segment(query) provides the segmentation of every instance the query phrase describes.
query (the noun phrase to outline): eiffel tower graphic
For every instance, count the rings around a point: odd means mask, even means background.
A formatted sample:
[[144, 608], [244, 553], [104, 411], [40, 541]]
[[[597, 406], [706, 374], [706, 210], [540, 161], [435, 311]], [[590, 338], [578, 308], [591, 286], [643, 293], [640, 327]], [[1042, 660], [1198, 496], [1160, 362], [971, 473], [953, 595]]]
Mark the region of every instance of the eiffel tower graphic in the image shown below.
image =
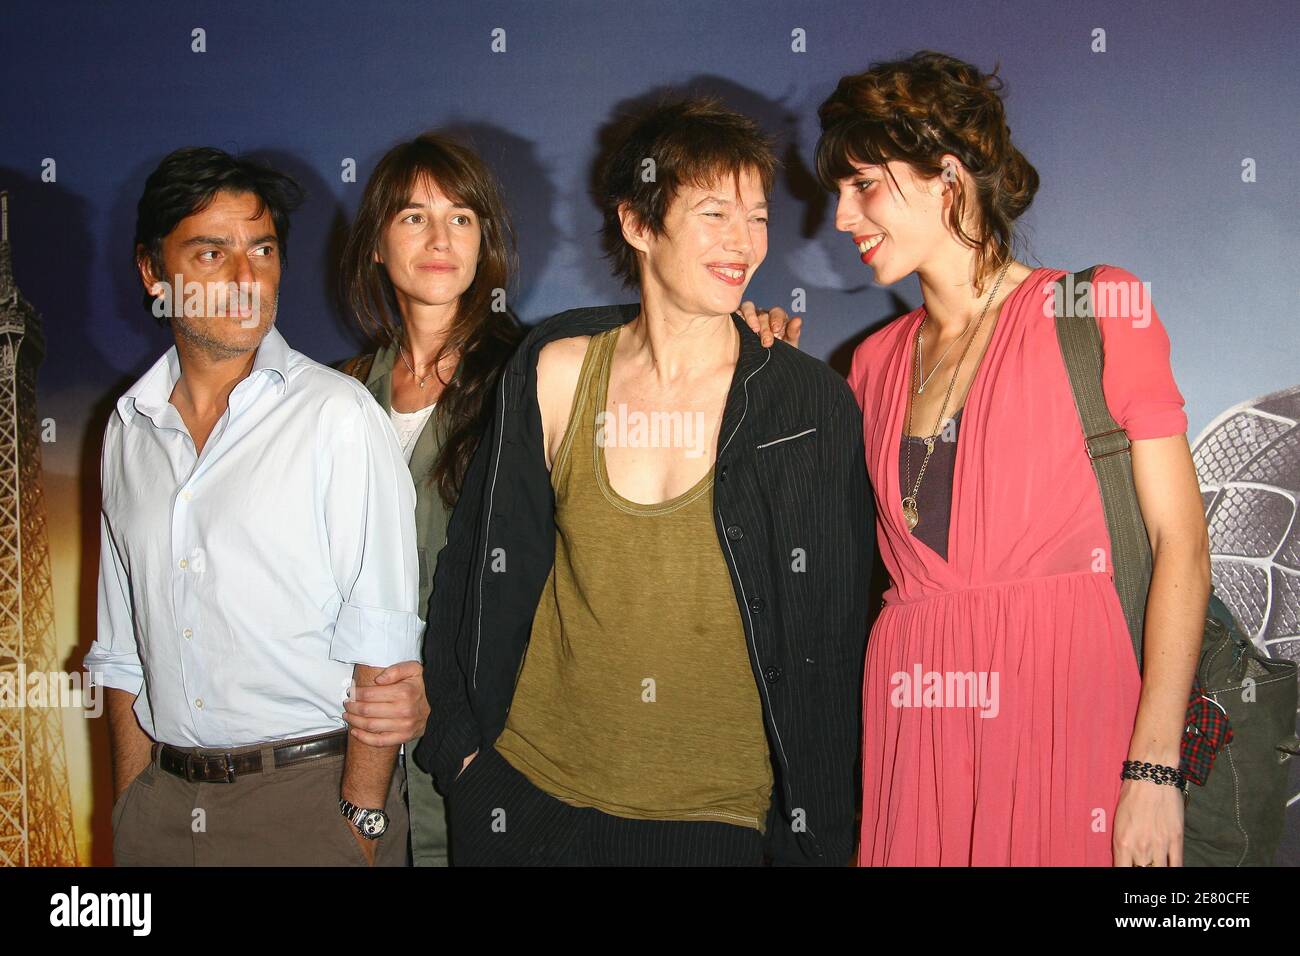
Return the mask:
[[[8, 232], [8, 194], [0, 191], [0, 677], [24, 700], [25, 675], [56, 670], [52, 605], [51, 571], [42, 480], [41, 452], [36, 410], [36, 371], [46, 351], [39, 315], [21, 296], [14, 281]], [[0, 706], [0, 866], [74, 866], [77, 860], [62, 724], [63, 712], [58, 706]]]

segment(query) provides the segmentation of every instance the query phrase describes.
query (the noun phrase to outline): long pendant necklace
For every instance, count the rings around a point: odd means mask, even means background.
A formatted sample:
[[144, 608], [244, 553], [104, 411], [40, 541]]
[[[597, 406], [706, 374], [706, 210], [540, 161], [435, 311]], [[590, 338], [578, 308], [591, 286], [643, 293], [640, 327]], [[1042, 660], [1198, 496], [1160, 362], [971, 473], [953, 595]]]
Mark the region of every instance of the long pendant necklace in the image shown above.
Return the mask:
[[[972, 344], [977, 337], [979, 328], [991, 302], [994, 297], [1010, 264], [1010, 259], [1001, 270], [974, 326], [974, 330], [961, 352], [950, 380], [932, 432], [923, 438], [926, 448], [926, 453], [911, 492], [902, 499], [902, 512], [910, 534], [920, 522], [917, 495], [927, 466], [934, 449], [951, 395], [965, 358]], [[929, 313], [924, 316], [916, 337], [912, 384], [921, 379], [923, 366], [922, 357], [922, 335]], [[911, 434], [912, 421], [913, 391], [920, 395], [929, 377], [926, 377], [915, 390], [909, 387], [906, 433]], [[906, 466], [904, 488], [911, 482], [911, 443], [906, 443]], [[930, 376], [939, 368], [938, 363]]]

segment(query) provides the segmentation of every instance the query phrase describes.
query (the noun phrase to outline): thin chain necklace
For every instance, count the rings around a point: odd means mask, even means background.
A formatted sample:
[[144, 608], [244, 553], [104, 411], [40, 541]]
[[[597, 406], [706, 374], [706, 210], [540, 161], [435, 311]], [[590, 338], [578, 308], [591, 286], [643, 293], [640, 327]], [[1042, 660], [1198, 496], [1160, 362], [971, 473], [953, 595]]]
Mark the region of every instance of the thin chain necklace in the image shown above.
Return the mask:
[[410, 361], [407, 359], [404, 347], [399, 344], [399, 352], [413, 379], [417, 381], [419, 388], [424, 389], [428, 378], [433, 370], [432, 364], [423, 377], [419, 376], [416, 372]]
[[960, 335], [951, 342], [939, 359], [929, 375], [924, 378], [916, 390], [916, 394], [922, 394], [926, 385], [936, 372], [955, 344], [965, 336], [966, 331], [970, 329], [972, 323], [968, 322]]
[[[933, 451], [948, 404], [962, 365], [971, 345], [977, 336], [980, 325], [1010, 265], [1010, 259], [1001, 270], [974, 326], [974, 331], [960, 355], [949, 383], [932, 432], [923, 438], [927, 450], [911, 493], [902, 499], [902, 512], [910, 534], [919, 522], [917, 497], [923, 476]], [[917, 332], [913, 370], [913, 383], [922, 375], [922, 333], [928, 317], [928, 311]], [[911, 442], [906, 442], [906, 466], [904, 487], [911, 482]], [[906, 432], [910, 435], [912, 426], [912, 404], [913, 390], [909, 388]], [[915, 393], [920, 394], [924, 381]]]

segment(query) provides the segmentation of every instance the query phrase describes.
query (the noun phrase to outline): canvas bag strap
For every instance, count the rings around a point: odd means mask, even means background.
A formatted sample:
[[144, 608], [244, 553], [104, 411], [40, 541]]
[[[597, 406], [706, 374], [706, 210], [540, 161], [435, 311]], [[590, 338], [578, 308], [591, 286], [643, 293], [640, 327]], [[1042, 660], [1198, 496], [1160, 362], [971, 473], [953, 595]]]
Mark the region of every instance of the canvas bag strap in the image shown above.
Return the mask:
[[366, 384], [375, 358], [374, 352], [357, 356], [348, 360], [342, 364], [339, 370], [359, 380], [362, 384]]
[[1094, 316], [1092, 282], [1095, 266], [1058, 280], [1055, 294], [1057, 335], [1084, 435], [1086, 448], [1098, 482], [1110, 539], [1115, 584], [1132, 641], [1139, 672], [1142, 667], [1142, 650], [1145, 610], [1152, 569], [1152, 555], [1135, 488], [1129, 438], [1108, 411], [1102, 386], [1103, 351], [1099, 327]]

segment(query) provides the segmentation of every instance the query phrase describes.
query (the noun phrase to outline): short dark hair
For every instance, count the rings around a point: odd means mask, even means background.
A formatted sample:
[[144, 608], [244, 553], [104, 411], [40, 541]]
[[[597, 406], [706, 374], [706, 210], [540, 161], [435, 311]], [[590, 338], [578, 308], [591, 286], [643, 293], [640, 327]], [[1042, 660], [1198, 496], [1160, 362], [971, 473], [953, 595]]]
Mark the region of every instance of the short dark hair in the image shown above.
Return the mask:
[[[287, 175], [250, 160], [236, 158], [213, 147], [185, 147], [169, 153], [149, 176], [138, 204], [133, 259], [137, 265], [142, 256], [147, 256], [156, 276], [162, 280], [165, 269], [162, 259], [162, 242], [184, 218], [205, 210], [220, 191], [255, 195], [259, 202], [258, 214], [268, 210], [275, 228], [281, 266], [286, 265], [290, 214], [303, 200], [304, 192], [297, 182]], [[143, 303], [152, 312], [153, 299], [146, 294]]]
[[[635, 249], [624, 240], [618, 208], [626, 202], [637, 219], [657, 237], [664, 234], [664, 220], [674, 195], [685, 185], [706, 186], [728, 175], [738, 180], [743, 171], [753, 171], [760, 178], [765, 196], [771, 195], [778, 163], [771, 142], [754, 121], [726, 106], [716, 97], [681, 97], [667, 99], [646, 111], [626, 117], [611, 134], [612, 143], [597, 178], [597, 198], [603, 214], [602, 241], [616, 277], [632, 288], [640, 284], [640, 267]], [[654, 176], [648, 181], [643, 174], [646, 160], [653, 160]]]

